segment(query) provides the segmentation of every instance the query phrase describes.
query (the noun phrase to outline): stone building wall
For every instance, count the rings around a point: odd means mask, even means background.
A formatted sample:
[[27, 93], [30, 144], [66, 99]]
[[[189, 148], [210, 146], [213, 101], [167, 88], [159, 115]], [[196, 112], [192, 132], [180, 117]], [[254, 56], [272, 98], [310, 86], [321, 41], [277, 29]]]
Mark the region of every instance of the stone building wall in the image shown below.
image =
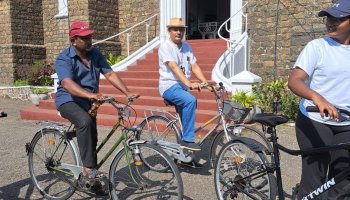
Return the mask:
[[[155, 14], [159, 14], [159, 0], [118, 0], [119, 18], [119, 28], [120, 32], [127, 29], [140, 22], [154, 15]], [[130, 34], [130, 54], [135, 51], [139, 48], [146, 44], [146, 26], [147, 25], [143, 24], [135, 28]], [[155, 36], [159, 35], [159, 16], [150, 22], [149, 33], [149, 41], [153, 39]], [[126, 33], [120, 36], [120, 40], [122, 48], [122, 54], [127, 55]]]
[[[89, 20], [91, 28], [94, 29], [95, 33], [93, 38], [95, 42], [106, 38], [119, 33], [119, 26], [118, 22], [119, 18], [118, 9], [118, 0], [90, 0], [88, 9], [89, 13]], [[108, 56], [109, 53], [111, 53], [116, 56], [116, 55], [120, 55], [121, 49], [120, 43], [117, 37], [112, 39], [111, 39], [102, 43], [95, 45], [98, 49], [100, 49], [105, 56]]]
[[12, 80], [13, 74], [13, 65], [14, 67], [12, 56], [12, 50], [11, 46], [12, 40], [11, 29], [10, 8], [10, 0], [4, 0], [0, 2], [0, 56], [0, 86], [8, 84], [13, 81]]
[[43, 45], [43, 30], [41, 4], [41, 0], [15, 0], [7, 1], [0, 1], [1, 13], [1, 22], [3, 25], [1, 32], [1, 51], [0, 72], [0, 85], [11, 85], [16, 78], [18, 78], [18, 70], [27, 71], [27, 66], [32, 63], [37, 59], [45, 59], [45, 49]]
[[[68, 30], [69, 25], [68, 18], [64, 18], [58, 19], [54, 17], [59, 13], [58, 6], [58, 0], [42, 0], [43, 19], [44, 39], [44, 43], [46, 50], [46, 61], [49, 63], [53, 63], [58, 54], [65, 48], [69, 45]], [[67, 2], [71, 3], [70, 0]]]
[[[282, 78], [286, 80], [299, 54], [308, 41], [320, 37], [325, 34], [325, 27], [322, 22], [322, 18], [317, 17], [317, 13], [331, 4], [331, 0], [305, 1], [280, 1], [279, 9], [279, 23], [277, 27], [277, 38], [276, 33], [277, 0], [253, 0], [249, 2], [248, 12], [249, 16], [248, 23], [248, 27], [251, 41], [250, 52], [250, 68], [252, 72], [262, 77], [264, 81], [271, 81], [275, 79]], [[277, 61], [275, 66], [275, 41], [277, 41], [276, 59]]]
[[[68, 33], [68, 31], [70, 24], [76, 21], [82, 21], [89, 24], [90, 28], [94, 29], [95, 33], [93, 37], [93, 42], [107, 38], [118, 31], [118, 25], [117, 0], [68, 0], [68, 17], [66, 18], [56, 19], [55, 17], [58, 13], [58, 0], [47, 0], [43, 2], [44, 22], [45, 42], [45, 46], [47, 49], [47, 62], [54, 62], [58, 54], [70, 44]], [[106, 55], [110, 52], [117, 55], [120, 51], [120, 43], [114, 40], [104, 42], [95, 46], [98, 48]]]

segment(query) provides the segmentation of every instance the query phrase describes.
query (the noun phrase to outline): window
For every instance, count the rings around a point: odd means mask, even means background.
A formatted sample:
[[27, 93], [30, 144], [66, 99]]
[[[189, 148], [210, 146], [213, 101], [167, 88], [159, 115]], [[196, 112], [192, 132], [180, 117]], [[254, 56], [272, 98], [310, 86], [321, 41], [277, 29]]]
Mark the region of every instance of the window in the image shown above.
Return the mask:
[[55, 16], [56, 20], [57, 19], [67, 18], [68, 16], [68, 5], [67, 0], [58, 0], [58, 12], [60, 12], [56, 15]]

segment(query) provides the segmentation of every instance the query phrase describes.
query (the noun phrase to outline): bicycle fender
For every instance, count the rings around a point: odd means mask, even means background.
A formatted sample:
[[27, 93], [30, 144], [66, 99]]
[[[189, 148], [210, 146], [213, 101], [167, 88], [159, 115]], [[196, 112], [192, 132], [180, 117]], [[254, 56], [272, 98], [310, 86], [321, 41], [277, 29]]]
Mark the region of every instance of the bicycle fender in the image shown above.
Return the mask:
[[140, 144], [144, 144], [148, 141], [140, 140], [136, 140], [138, 141], [133, 141], [129, 143], [129, 145]]
[[252, 150], [255, 152], [265, 152], [265, 151], [267, 148], [259, 142], [251, 138], [243, 137], [235, 137], [231, 139], [233, 140], [231, 141], [237, 141], [246, 145]]
[[[136, 141], [131, 141], [127, 144], [129, 145], [144, 144], [148, 141], [138, 140]], [[114, 157], [118, 155], [120, 152], [124, 150], [124, 147], [123, 147], [119, 149], [118, 149], [114, 155]]]

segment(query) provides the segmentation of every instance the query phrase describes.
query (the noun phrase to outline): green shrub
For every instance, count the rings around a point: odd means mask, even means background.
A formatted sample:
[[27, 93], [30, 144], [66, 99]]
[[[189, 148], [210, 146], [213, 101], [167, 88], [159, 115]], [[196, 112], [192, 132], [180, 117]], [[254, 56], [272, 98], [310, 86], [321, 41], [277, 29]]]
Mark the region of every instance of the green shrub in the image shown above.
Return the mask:
[[38, 94], [44, 94], [49, 92], [50, 90], [46, 88], [34, 88], [33, 91], [33, 93]]
[[20, 80], [16, 80], [13, 85], [14, 86], [23, 86], [30, 85], [29, 80], [24, 80], [18, 79]]
[[55, 73], [55, 68], [54, 70], [53, 64], [39, 63], [34, 63], [33, 67], [33, 71], [32, 76], [30, 81], [31, 83], [31, 85], [38, 86], [52, 86], [53, 84], [53, 80], [51, 77], [51, 75]]
[[245, 107], [251, 107], [255, 105], [256, 105], [256, 98], [255, 94], [248, 94], [248, 91], [240, 90], [238, 90], [230, 99], [230, 101], [234, 101], [239, 103]]
[[[21, 81], [23, 80], [27, 80], [28, 81], [26, 85], [43, 86], [52, 86], [53, 84], [53, 80], [50, 76], [55, 73], [55, 68], [54, 70], [53, 64], [47, 64], [43, 61], [42, 60], [38, 60], [31, 64], [23, 64], [18, 66], [15, 70], [15, 80], [16, 78], [15, 84], [23, 84], [25, 83]], [[18, 86], [20, 85], [15, 85]]]
[[111, 66], [116, 64], [124, 59], [124, 56], [118, 55], [120, 56], [115, 56], [111, 53], [109, 53], [109, 55], [106, 60], [107, 60], [107, 63]]
[[295, 121], [299, 108], [299, 104], [300, 98], [293, 93], [288, 89], [281, 98], [281, 111], [284, 115], [288, 116], [291, 120]]
[[277, 105], [277, 113], [283, 114], [287, 116], [294, 121], [298, 112], [298, 105], [300, 98], [293, 94], [287, 87], [288, 83], [280, 79], [270, 83], [262, 83], [253, 86], [253, 92], [256, 96], [256, 105], [261, 108], [265, 112], [273, 112], [274, 103], [278, 104]]

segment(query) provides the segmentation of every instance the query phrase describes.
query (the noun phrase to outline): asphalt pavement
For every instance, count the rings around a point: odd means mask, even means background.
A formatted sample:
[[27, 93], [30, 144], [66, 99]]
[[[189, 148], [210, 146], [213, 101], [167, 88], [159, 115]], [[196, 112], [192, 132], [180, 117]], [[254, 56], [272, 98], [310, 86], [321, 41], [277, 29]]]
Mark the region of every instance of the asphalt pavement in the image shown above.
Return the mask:
[[[28, 165], [27, 156], [25, 150], [25, 144], [31, 141], [31, 139], [38, 130], [40, 126], [34, 121], [21, 120], [19, 112], [21, 108], [32, 105], [31, 101], [24, 101], [0, 97], [0, 109], [9, 115], [4, 118], [0, 118], [0, 199], [8, 200], [17, 199], [43, 199], [41, 195], [35, 188], [31, 181], [28, 169]], [[197, 155], [200, 163], [204, 164], [204, 168], [200, 169], [185, 168], [181, 166], [180, 170], [184, 185], [184, 199], [189, 200], [216, 199], [213, 177], [214, 170], [210, 168], [207, 162], [208, 156], [205, 150]], [[286, 194], [291, 194], [292, 187], [299, 181], [301, 168], [300, 157], [290, 156], [282, 152], [281, 155], [282, 173], [284, 181], [283, 182]], [[294, 131], [294, 127], [290, 126], [282, 125], [278, 129], [280, 143], [290, 148], [296, 149], [297, 145]], [[95, 197], [83, 192], [76, 192], [70, 199], [97, 199]], [[109, 129], [106, 127], [99, 127], [99, 137], [105, 136]], [[107, 172], [110, 161], [107, 161], [102, 170]], [[208, 146], [206, 143], [203, 148], [207, 150]]]

